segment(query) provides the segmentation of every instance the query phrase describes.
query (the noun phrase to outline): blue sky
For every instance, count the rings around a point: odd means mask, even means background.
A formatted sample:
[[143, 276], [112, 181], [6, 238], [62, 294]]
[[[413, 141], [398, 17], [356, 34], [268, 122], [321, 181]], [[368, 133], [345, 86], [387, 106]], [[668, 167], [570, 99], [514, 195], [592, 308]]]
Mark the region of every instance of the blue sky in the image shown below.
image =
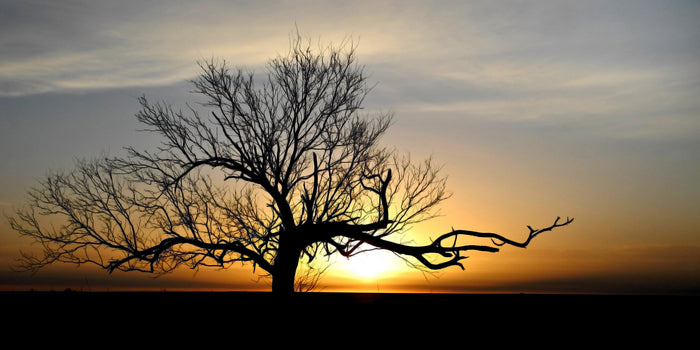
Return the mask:
[[[367, 111], [391, 110], [397, 118], [385, 141], [418, 157], [431, 154], [444, 164], [453, 196], [443, 210], [444, 215], [422, 231], [443, 232], [453, 226], [520, 234], [526, 225], [545, 226], [557, 215], [576, 217], [575, 225], [544, 239], [526, 253], [504, 252], [502, 257], [475, 260], [474, 275], [451, 274], [432, 283], [463, 278], [466, 284], [491, 270], [506, 275], [510, 264], [531, 265], [535, 271], [566, 263], [568, 270], [551, 271], [552, 280], [563, 280], [581, 290], [613, 288], [594, 284], [625, 276], [648, 288], [671, 285], [680, 288], [700, 287], [700, 101], [700, 1], [118, 1], [1, 1], [0, 8], [0, 207], [6, 215], [23, 203], [23, 193], [50, 169], [70, 168], [75, 159], [119, 152], [122, 146], [152, 147], [157, 140], [136, 130], [137, 98], [143, 94], [182, 106], [197, 97], [188, 95], [187, 80], [198, 74], [197, 60], [215, 56], [264, 74], [265, 60], [287, 49], [290, 33], [296, 31], [322, 43], [339, 42], [349, 37], [357, 42], [359, 59], [377, 85], [367, 99]], [[18, 240], [5, 222], [0, 224], [1, 261], [11, 261], [27, 242]], [[4, 284], [15, 284], [15, 275], [3, 271]], [[659, 276], [674, 276], [670, 282]]]

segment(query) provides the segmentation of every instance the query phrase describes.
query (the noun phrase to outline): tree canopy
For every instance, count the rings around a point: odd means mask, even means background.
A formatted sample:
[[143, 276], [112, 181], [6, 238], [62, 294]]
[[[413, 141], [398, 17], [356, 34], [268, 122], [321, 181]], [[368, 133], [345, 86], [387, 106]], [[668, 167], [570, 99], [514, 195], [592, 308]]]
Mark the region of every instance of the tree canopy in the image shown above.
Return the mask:
[[[200, 62], [201, 74], [192, 81], [193, 93], [204, 98], [200, 106], [178, 109], [167, 103], [140, 98], [141, 110], [135, 115], [147, 131], [159, 136], [162, 144], [154, 150], [139, 150], [129, 147], [125, 156], [80, 161], [71, 171], [50, 173], [29, 195], [30, 203], [9, 220], [16, 231], [41, 243], [44, 249], [40, 256], [24, 255], [23, 268], [34, 269], [56, 262], [93, 263], [108, 270], [133, 270], [164, 273], [183, 265], [193, 268], [205, 266], [227, 267], [237, 262], [249, 263], [272, 278], [272, 292], [291, 293], [301, 258], [307, 261], [337, 253], [348, 257], [368, 249], [383, 249], [411, 259], [432, 270], [462, 265], [463, 253], [472, 250], [496, 252], [501, 244], [524, 247], [539, 234], [570, 223], [572, 218], [561, 222], [558, 217], [549, 228], [531, 229], [525, 242], [516, 242], [498, 234], [456, 230], [443, 234], [425, 247], [402, 244], [392, 238], [408, 231], [411, 225], [434, 217], [439, 204], [448, 197], [445, 178], [431, 159], [417, 161], [379, 143], [392, 121], [392, 114], [367, 114], [361, 106], [370, 89], [364, 67], [356, 63], [356, 48], [352, 43], [316, 49], [297, 36], [287, 54], [269, 60], [264, 77], [242, 68], [232, 69], [223, 59]], [[492, 245], [461, 245], [457, 238], [464, 236], [490, 238]], [[56, 218], [60, 219], [60, 227], [45, 222]]]

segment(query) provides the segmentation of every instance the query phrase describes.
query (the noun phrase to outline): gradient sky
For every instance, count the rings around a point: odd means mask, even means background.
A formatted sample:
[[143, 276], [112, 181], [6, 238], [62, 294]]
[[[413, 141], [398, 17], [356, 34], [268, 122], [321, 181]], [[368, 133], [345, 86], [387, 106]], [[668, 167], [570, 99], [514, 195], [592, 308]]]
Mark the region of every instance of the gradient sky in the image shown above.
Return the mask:
[[[368, 110], [394, 111], [395, 124], [383, 141], [418, 158], [433, 155], [444, 167], [452, 197], [443, 206], [443, 216], [417, 228], [410, 235], [419, 243], [455, 228], [498, 232], [517, 239], [526, 235], [528, 226], [547, 227], [557, 216], [577, 218], [571, 226], [543, 234], [528, 249], [506, 248], [499, 254], [472, 254], [465, 271], [451, 269], [428, 275], [405, 268], [399, 260], [388, 261], [396, 271], [362, 281], [342, 277], [345, 264], [339, 261], [321, 284], [325, 290], [412, 291], [453, 291], [642, 293], [700, 293], [700, 45], [700, 1], [207, 1], [4, 1], [0, 3], [0, 209], [7, 215], [24, 202], [24, 193], [51, 169], [70, 169], [75, 159], [107, 152], [118, 154], [123, 146], [152, 147], [158, 140], [137, 131], [138, 96], [180, 104], [192, 99], [185, 81], [198, 74], [197, 60], [216, 56], [263, 73], [264, 61], [287, 49], [290, 35], [297, 27], [302, 34], [328, 44], [350, 36], [359, 42], [358, 54], [376, 86], [365, 103]], [[5, 289], [40, 288], [267, 289], [267, 283], [256, 284], [251, 271], [184, 271], [155, 280], [142, 274], [107, 273], [86, 268], [55, 266], [31, 276], [10, 271], [10, 264], [30, 242], [18, 238], [4, 219], [0, 224], [0, 288]]]

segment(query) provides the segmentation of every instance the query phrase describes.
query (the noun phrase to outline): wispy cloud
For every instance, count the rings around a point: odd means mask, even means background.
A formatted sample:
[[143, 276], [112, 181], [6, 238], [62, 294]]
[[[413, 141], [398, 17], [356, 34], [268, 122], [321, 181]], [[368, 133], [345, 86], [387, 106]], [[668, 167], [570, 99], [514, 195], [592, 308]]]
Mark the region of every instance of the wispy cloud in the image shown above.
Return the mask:
[[123, 2], [41, 1], [9, 2], [1, 3], [0, 43], [4, 49], [0, 54], [0, 96], [21, 96], [54, 91], [84, 91], [113, 87], [166, 85], [186, 80], [197, 74], [196, 60], [213, 56], [227, 58], [232, 64], [260, 69], [268, 57], [285, 50], [290, 32], [297, 26], [302, 33], [326, 41], [338, 41], [348, 35], [359, 38], [361, 58], [380, 85], [373, 99], [406, 115], [424, 113], [454, 117], [512, 121], [584, 121], [597, 124], [613, 137], [643, 137], [662, 134], [685, 138], [700, 130], [696, 116], [700, 104], [695, 97], [700, 93], [700, 48], [695, 41], [699, 32], [693, 14], [700, 14], [700, 5], [694, 2], [665, 3], [637, 1], [543, 2], [535, 4], [481, 1], [470, 2], [448, 1], [428, 5], [421, 1], [332, 3], [312, 1], [278, 2], [273, 8], [255, 1], [230, 3], [211, 0], [199, 2]]
[[[3, 2], [0, 6], [2, 17], [0, 21], [0, 44], [4, 49], [0, 55], [0, 96], [17, 96], [52, 91], [141, 85], [142, 86], [166, 84], [192, 77], [196, 72], [195, 60], [212, 56], [234, 58], [237, 65], [260, 66], [271, 55], [285, 50], [289, 35], [297, 24], [303, 34], [318, 36], [329, 41], [338, 41], [349, 35], [366, 36], [371, 39], [364, 42], [363, 52], [369, 53], [394, 48], [399, 41], [388, 37], [380, 27], [390, 25], [396, 30], [404, 28], [403, 20], [379, 19], [391, 12], [370, 13], [371, 2], [354, 4], [349, 9], [337, 8], [348, 5], [308, 2], [279, 2], [272, 8], [258, 2], [240, 2], [232, 3], [216, 1], [189, 2], [135, 1], [107, 2], [53, 1], [27, 1], [18, 3]], [[361, 13], [361, 20], [342, 19], [347, 11]], [[381, 7], [382, 12], [392, 10]], [[382, 24], [378, 28], [373, 22]]]

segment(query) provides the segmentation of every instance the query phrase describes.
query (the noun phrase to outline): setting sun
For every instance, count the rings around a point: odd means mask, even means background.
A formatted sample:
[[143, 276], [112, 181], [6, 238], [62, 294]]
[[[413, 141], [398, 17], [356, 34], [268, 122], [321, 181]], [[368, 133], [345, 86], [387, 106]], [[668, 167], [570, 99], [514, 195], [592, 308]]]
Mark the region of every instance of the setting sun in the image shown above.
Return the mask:
[[385, 277], [401, 269], [401, 260], [393, 254], [379, 251], [371, 251], [359, 254], [349, 259], [340, 258], [334, 266], [335, 270], [347, 275], [347, 277], [351, 277], [361, 279], [375, 279]]

